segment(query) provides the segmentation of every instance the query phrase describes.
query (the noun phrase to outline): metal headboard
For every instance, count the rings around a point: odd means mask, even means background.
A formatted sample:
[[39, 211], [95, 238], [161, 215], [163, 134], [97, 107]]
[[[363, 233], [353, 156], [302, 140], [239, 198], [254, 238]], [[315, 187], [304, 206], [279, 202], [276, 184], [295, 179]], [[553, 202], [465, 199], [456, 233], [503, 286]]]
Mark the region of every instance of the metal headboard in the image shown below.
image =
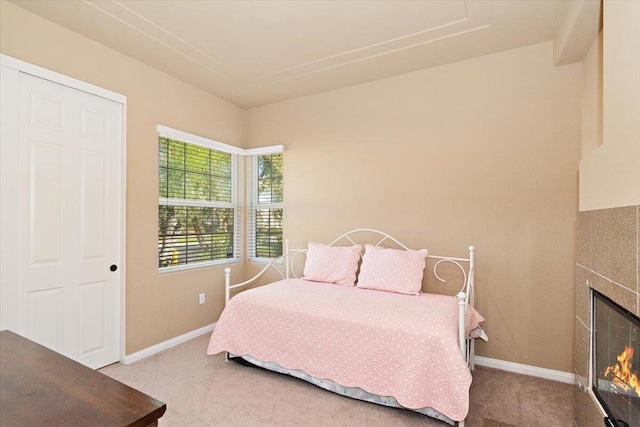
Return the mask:
[[[443, 263], [450, 263], [458, 267], [462, 274], [463, 278], [463, 283], [458, 293], [465, 292], [466, 302], [473, 305], [474, 267], [474, 257], [475, 247], [469, 246], [469, 258], [464, 258], [430, 255], [426, 258], [437, 260], [432, 270], [436, 279], [443, 283], [448, 282], [438, 274], [438, 267]], [[352, 245], [368, 243], [378, 241], [373, 245], [379, 248], [385, 241], [390, 241], [394, 243], [404, 250], [411, 250], [406, 245], [388, 234], [374, 229], [363, 228], [353, 230], [343, 234], [331, 242], [328, 246], [334, 246], [343, 240], [347, 241]], [[296, 273], [293, 267], [293, 261], [298, 255], [307, 253], [307, 249], [293, 249], [289, 248], [289, 241], [285, 239], [285, 278], [291, 278], [289, 277], [299, 278]], [[353, 235], [367, 233], [379, 236], [369, 241], [362, 242]], [[470, 263], [467, 270], [461, 263]]]

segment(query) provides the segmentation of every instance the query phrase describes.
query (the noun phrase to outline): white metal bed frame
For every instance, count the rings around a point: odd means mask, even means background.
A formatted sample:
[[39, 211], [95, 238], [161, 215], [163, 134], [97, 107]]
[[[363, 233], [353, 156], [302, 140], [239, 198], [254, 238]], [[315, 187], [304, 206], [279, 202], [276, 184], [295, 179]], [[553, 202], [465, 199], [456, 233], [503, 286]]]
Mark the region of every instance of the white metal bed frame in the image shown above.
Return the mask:
[[[444, 262], [452, 263], [460, 269], [463, 277], [463, 284], [457, 295], [458, 301], [459, 319], [458, 338], [460, 350], [469, 368], [474, 371], [475, 346], [473, 338], [466, 337], [466, 312], [468, 305], [474, 305], [474, 268], [475, 246], [468, 246], [469, 258], [464, 258], [430, 255], [426, 258], [437, 260], [433, 267], [434, 276], [441, 282], [446, 283], [446, 280], [438, 275], [438, 266]], [[292, 263], [296, 256], [307, 253], [307, 249], [290, 249], [288, 240], [285, 241], [284, 255], [272, 260], [258, 273], [247, 281], [234, 285], [230, 284], [231, 268], [225, 268], [225, 307], [230, 299], [230, 290], [240, 288], [252, 283], [262, 276], [269, 268], [273, 268], [279, 274], [282, 279], [298, 278], [293, 268]], [[329, 246], [334, 246], [344, 239], [353, 245], [359, 244], [351, 237], [355, 234], [369, 233], [378, 235], [380, 240], [373, 246], [379, 247], [386, 241], [391, 241], [404, 250], [411, 250], [393, 237], [383, 232], [372, 229], [363, 228], [350, 231], [335, 239]], [[279, 266], [284, 258], [284, 274]], [[465, 269], [461, 263], [468, 263], [468, 269]], [[459, 427], [464, 427], [464, 421], [459, 421]], [[224, 356], [228, 361], [228, 353]]]

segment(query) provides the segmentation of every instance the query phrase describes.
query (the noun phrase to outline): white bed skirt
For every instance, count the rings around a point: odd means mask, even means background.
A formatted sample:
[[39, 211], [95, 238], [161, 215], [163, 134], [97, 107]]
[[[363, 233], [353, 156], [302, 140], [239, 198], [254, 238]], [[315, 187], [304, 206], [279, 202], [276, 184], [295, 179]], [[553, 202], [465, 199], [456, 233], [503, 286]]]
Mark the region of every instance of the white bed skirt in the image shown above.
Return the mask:
[[294, 370], [285, 368], [273, 362], [264, 362], [249, 356], [237, 356], [229, 353], [229, 358], [241, 358], [252, 364], [265, 369], [292, 376], [303, 380], [329, 391], [352, 398], [385, 406], [400, 408], [413, 411], [445, 422], [451, 425], [456, 423], [446, 416], [434, 409], [429, 407], [417, 409], [406, 408], [400, 405], [395, 398], [388, 396], [381, 396], [369, 393], [357, 387], [345, 387], [327, 379], [320, 379], [313, 377], [301, 370]]

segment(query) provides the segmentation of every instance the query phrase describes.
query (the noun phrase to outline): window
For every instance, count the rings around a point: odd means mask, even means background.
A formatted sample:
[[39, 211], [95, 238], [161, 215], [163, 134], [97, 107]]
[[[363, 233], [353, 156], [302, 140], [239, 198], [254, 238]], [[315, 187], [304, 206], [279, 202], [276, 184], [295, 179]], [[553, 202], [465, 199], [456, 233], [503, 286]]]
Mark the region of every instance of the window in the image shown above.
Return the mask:
[[258, 260], [282, 256], [283, 236], [283, 166], [282, 153], [278, 153], [254, 155], [251, 162], [252, 168], [252, 182], [250, 196], [250, 214], [248, 218], [249, 238], [249, 257], [253, 260]]
[[236, 260], [240, 258], [239, 229], [240, 218], [237, 200], [237, 154], [232, 153], [233, 147], [159, 126], [159, 213], [158, 262], [161, 269], [188, 265]]

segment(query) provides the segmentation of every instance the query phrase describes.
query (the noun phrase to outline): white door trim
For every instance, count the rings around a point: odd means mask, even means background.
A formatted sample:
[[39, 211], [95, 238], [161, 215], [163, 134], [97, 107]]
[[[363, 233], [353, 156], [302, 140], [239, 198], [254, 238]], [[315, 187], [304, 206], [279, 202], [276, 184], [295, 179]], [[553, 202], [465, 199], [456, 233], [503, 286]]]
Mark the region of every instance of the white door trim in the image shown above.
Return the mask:
[[126, 105], [126, 96], [117, 93], [100, 87], [38, 66], [15, 58], [4, 54], [0, 54], [0, 64], [7, 67], [41, 78], [76, 89], [95, 95], [114, 101], [121, 104]]
[[120, 334], [119, 347], [120, 360], [124, 360], [125, 355], [126, 287], [126, 213], [126, 160], [127, 96], [120, 94], [103, 88], [35, 65], [4, 54], [0, 54], [0, 65], [66, 86], [122, 104], [122, 124], [121, 169], [121, 218], [121, 258], [118, 262], [120, 274]]

